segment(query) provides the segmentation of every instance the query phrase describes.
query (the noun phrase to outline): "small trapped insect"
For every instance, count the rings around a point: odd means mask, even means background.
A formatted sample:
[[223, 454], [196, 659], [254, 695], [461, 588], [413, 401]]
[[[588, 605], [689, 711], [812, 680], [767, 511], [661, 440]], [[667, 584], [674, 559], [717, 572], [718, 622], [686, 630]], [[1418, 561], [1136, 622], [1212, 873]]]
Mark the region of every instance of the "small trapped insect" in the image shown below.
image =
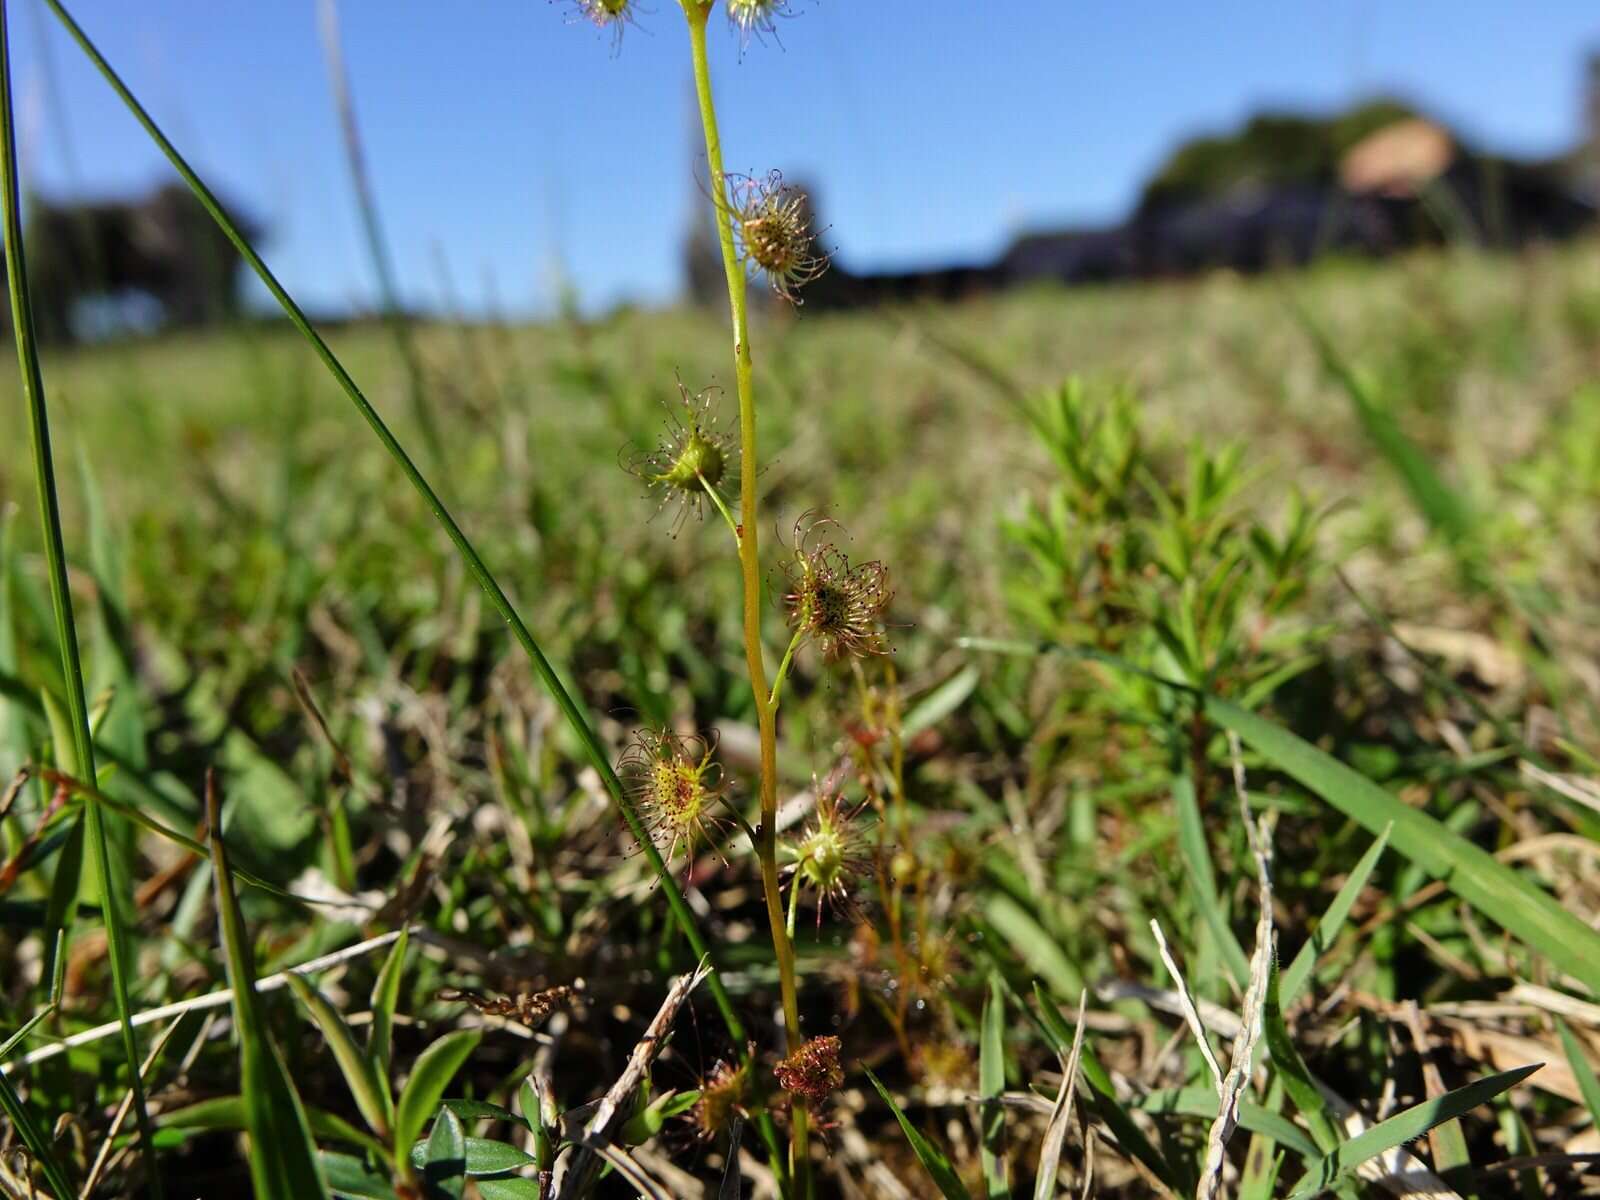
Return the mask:
[[437, 999], [446, 1003], [464, 1002], [481, 1014], [512, 1019], [529, 1026], [535, 1026], [557, 1009], [569, 1003], [576, 991], [572, 986], [561, 985], [533, 992], [521, 992], [508, 996], [490, 996], [472, 989], [444, 988], [437, 993]]

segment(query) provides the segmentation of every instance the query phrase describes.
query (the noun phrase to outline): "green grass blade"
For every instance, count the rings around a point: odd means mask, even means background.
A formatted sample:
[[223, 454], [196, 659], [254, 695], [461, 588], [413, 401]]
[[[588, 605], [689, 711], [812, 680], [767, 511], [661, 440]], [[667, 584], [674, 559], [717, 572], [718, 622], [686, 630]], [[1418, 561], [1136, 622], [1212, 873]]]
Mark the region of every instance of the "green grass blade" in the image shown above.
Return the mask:
[[240, 1055], [240, 1090], [254, 1151], [248, 1158], [256, 1200], [300, 1200], [327, 1195], [305, 1111], [267, 1029], [261, 998], [255, 989], [256, 978], [252, 949], [233, 887], [223, 841], [220, 807], [215, 787], [208, 782], [206, 802], [217, 909], [225, 953]]
[[[25, 398], [58, 645], [71, 718], [72, 744], [80, 771], [87, 779], [95, 778], [93, 747], [62, 533], [47, 407], [26, 273], [10, 62], [8, 4], [0, 0], [0, 181], [4, 194], [4, 244], [9, 294], [23, 394]], [[141, 1057], [132, 1024], [133, 1011], [129, 991], [132, 935], [121, 919], [125, 910], [115, 890], [106, 821], [97, 808], [86, 812], [84, 836], [100, 898], [123, 1053], [138, 1132], [147, 1157], [151, 1194], [159, 1199], [164, 1193], [150, 1138], [151, 1128], [140, 1069]], [[45, 930], [47, 943], [53, 940], [53, 929]]]
[[[1307, 1159], [1316, 1159], [1322, 1154], [1316, 1143], [1288, 1118], [1254, 1103], [1244, 1102], [1239, 1105], [1239, 1126]], [[1215, 1088], [1208, 1086], [1197, 1086], [1154, 1092], [1142, 1098], [1137, 1107], [1144, 1112], [1180, 1114], [1208, 1121], [1214, 1119], [1218, 1111], [1219, 1101]]]
[[1600, 1082], [1584, 1047], [1565, 1021], [1557, 1016], [1554, 1020], [1569, 1065], [1596, 1128], [1600, 1130]]
[[1473, 534], [1477, 520], [1468, 503], [1437, 474], [1427, 456], [1405, 435], [1391, 413], [1375, 397], [1318, 324], [1302, 306], [1291, 306], [1302, 326], [1314, 344], [1325, 369], [1343, 388], [1369, 441], [1400, 478], [1413, 502], [1432, 527], [1454, 545], [1465, 541]]
[[960, 1180], [947, 1156], [912, 1124], [884, 1086], [869, 1069], [865, 1073], [893, 1114], [918, 1160], [933, 1180], [945, 1200], [971, 1200], [970, 1194]]
[[[212, 1098], [159, 1114], [154, 1119], [155, 1128], [187, 1131], [243, 1131], [249, 1128], [247, 1107], [243, 1096], [232, 1095]], [[389, 1155], [389, 1147], [335, 1114], [315, 1107], [304, 1107], [308, 1126], [315, 1138], [360, 1147], [384, 1159]]]
[[372, 1017], [367, 1044], [367, 1056], [371, 1063], [388, 1107], [393, 1109], [388, 1078], [391, 1064], [393, 1019], [397, 1007], [409, 938], [409, 928], [403, 928], [388, 954], [375, 982], [370, 1000]]
[[341, 1015], [321, 993], [303, 978], [292, 973], [287, 976], [287, 984], [322, 1032], [332, 1052], [358, 1110], [370, 1129], [383, 1140], [390, 1134], [390, 1111], [379, 1085], [374, 1067], [357, 1043], [348, 1025]]
[[1051, 936], [1027, 910], [1003, 892], [995, 892], [989, 897], [984, 909], [984, 915], [988, 922], [1013, 949], [1027, 966], [1038, 975], [1060, 996], [1078, 995], [1084, 987], [1079, 972]]
[[[208, 188], [143, 107], [59, 0], [44, 1], [160, 150], [282, 308], [292, 324], [312, 348], [441, 526], [494, 610], [505, 621], [547, 692], [553, 698], [624, 817], [695, 957], [711, 961], [710, 953], [680, 888], [618, 778], [604, 746], [492, 573], [429, 483], [337, 357]], [[706, 982], [735, 1046], [744, 1047], [749, 1038], [714, 965]], [[764, 1114], [759, 1122], [769, 1148], [776, 1145], [769, 1117]]]
[[1424, 1135], [1435, 1126], [1458, 1117], [1509, 1089], [1541, 1068], [1543, 1064], [1532, 1064], [1496, 1074], [1412, 1107], [1342, 1143], [1312, 1168], [1290, 1194], [1287, 1200], [1309, 1200], [1327, 1190], [1364, 1162]]
[[1275, 724], [1223, 700], [1207, 696], [1204, 701], [1206, 714], [1216, 723], [1235, 732], [1273, 765], [1377, 835], [1392, 826], [1391, 840], [1397, 850], [1484, 915], [1600, 995], [1600, 933], [1595, 932], [1545, 892], [1477, 846], [1452, 832], [1437, 820], [1409, 806], [1347, 766]]
[[478, 1030], [458, 1030], [441, 1037], [428, 1046], [418, 1058], [396, 1106], [393, 1127], [393, 1151], [397, 1162], [403, 1162], [429, 1120], [438, 1109], [446, 1087], [476, 1047], [483, 1034]]
[[1292, 1103], [1304, 1119], [1318, 1148], [1325, 1153], [1331, 1152], [1340, 1142], [1341, 1134], [1321, 1092], [1288, 1034], [1283, 1017], [1280, 996], [1280, 974], [1275, 964], [1269, 976], [1265, 1003], [1263, 1007], [1263, 1032], [1272, 1063]]
[[1248, 959], [1229, 925], [1217, 891], [1210, 853], [1191, 778], [1184, 774], [1173, 781], [1173, 794], [1178, 820], [1178, 847], [1194, 892], [1194, 898], [1208, 927], [1219, 946], [1233, 980], [1241, 990], [1247, 986], [1250, 974]]
[[989, 991], [981, 1015], [980, 1051], [980, 1094], [985, 1102], [982, 1113], [982, 1164], [986, 1185], [986, 1195], [992, 1200], [1010, 1196], [1008, 1165], [1004, 1156], [1005, 1114], [999, 1099], [1005, 1089], [1004, 1033], [1005, 1013], [1004, 997], [998, 978], [991, 978]]
[[78, 1191], [68, 1183], [64, 1170], [55, 1157], [51, 1142], [35, 1119], [31, 1108], [18, 1093], [9, 1075], [0, 1073], [0, 1106], [56, 1197], [74, 1197]]
[[1283, 1005], [1291, 1005], [1307, 984], [1319, 958], [1330, 949], [1336, 940], [1355, 902], [1370, 876], [1388, 842], [1392, 825], [1386, 825], [1376, 840], [1354, 867], [1328, 907], [1314, 932], [1302, 947], [1288, 968], [1283, 971], [1281, 983], [1281, 1001]]

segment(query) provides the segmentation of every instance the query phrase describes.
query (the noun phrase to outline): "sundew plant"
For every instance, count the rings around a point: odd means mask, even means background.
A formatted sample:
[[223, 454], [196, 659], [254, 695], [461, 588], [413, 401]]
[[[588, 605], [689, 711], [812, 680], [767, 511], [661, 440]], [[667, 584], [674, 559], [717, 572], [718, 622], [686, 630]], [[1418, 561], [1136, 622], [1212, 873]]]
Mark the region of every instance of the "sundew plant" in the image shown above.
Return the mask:
[[254, 1195], [262, 1200], [1141, 1198], [1528, 1200], [1593, 1194], [1600, 1122], [1600, 641], [1598, 270], [1594, 242], [1510, 258], [1450, 245], [1398, 264], [1337, 264], [1290, 276], [1032, 292], [812, 318], [804, 302], [831, 267], [805, 192], [776, 170], [726, 171], [711, 58], [769, 55], [819, 7], [799, 0], [558, 0], [535, 6], [551, 37], [595, 47], [595, 70], [625, 71], [638, 36], [681, 44], [697, 98], [700, 206], [726, 287], [711, 309], [509, 324], [414, 321], [400, 305], [332, 0], [320, 0], [323, 48], [383, 321], [322, 333], [61, 0], [40, 1], [139, 124], [287, 318], [123, 345], [42, 352], [33, 310], [10, 48], [15, 0], [0, 0], [0, 195], [23, 436], [0, 469], [0, 1059], [0, 1198]]

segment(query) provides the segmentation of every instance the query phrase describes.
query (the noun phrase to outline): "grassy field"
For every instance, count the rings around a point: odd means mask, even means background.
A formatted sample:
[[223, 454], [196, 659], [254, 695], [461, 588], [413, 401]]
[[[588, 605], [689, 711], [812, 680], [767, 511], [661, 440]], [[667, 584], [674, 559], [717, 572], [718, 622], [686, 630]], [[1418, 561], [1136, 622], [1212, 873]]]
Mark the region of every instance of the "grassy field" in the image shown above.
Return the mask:
[[[1510, 258], [1460, 251], [1269, 278], [1022, 294], [862, 315], [770, 315], [757, 322], [768, 645], [780, 647], [795, 522], [820, 506], [849, 532], [840, 549], [889, 568], [888, 653], [837, 666], [802, 652], [782, 702], [779, 764], [792, 836], [815, 827], [816, 794], [837, 786], [857, 822], [843, 903], [801, 894], [795, 934], [806, 1034], [838, 1036], [844, 1081], [812, 1109], [818, 1196], [1195, 1194], [1213, 1139], [1230, 1196], [1389, 1195], [1400, 1175], [1421, 1195], [1576, 1196], [1596, 1187], [1600, 1003], [1600, 242]], [[361, 1059], [433, 1101], [413, 1134], [448, 1141], [443, 1095], [471, 1134], [542, 1156], [531, 1072], [581, 1127], [693, 955], [668, 922], [660, 888], [569, 729], [424, 506], [291, 330], [253, 328], [72, 351], [46, 361], [69, 558], [107, 801], [55, 785], [46, 767], [72, 773], [60, 670], [15, 376], [0, 381], [17, 440], [0, 459], [0, 783], [33, 769], [7, 802], [0, 887], [0, 1032], [14, 1031], [51, 998], [47, 929], [75, 886], [62, 872], [84, 804], [116, 803], [197, 838], [213, 769], [230, 863], [270, 887], [238, 888], [259, 976], [410, 926], [404, 962], [377, 946], [314, 977], [361, 1044], [393, 1014], [393, 1054]], [[622, 464], [655, 441], [678, 388], [731, 387], [722, 315], [667, 311], [533, 326], [423, 326], [414, 331], [445, 454], [435, 463], [406, 418], [407, 372], [383, 328], [340, 328], [331, 344], [414, 453], [618, 758], [638, 727], [714, 731], [733, 809], [754, 821], [755, 712], [740, 639], [740, 578], [717, 514], [680, 525]], [[198, 1009], [142, 1027], [159, 1161], [135, 1146], [116, 1036], [50, 1053], [63, 1037], [115, 1020], [96, 891], [85, 873], [57, 1009], [6, 1055], [12, 1079], [72, 1185], [132, 1195], [154, 1171], [177, 1197], [245, 1187], [236, 1009]], [[730, 822], [673, 864], [755, 1047], [747, 1078], [718, 1067], [740, 1055], [702, 987], [672, 1022], [598, 1195], [775, 1195], [758, 1122], [785, 1119], [775, 961], [748, 838]], [[110, 809], [114, 867], [129, 888], [139, 1011], [227, 987], [212, 861]], [[275, 990], [258, 1006], [342, 1195], [398, 1195], [328, 1014]], [[1213, 1129], [1219, 1095], [1151, 923], [1157, 921], [1221, 1061], [1251, 1048], [1236, 1129]], [[537, 1196], [535, 1165], [467, 1142], [468, 1197]], [[0, 1163], [0, 1189], [26, 1195], [22, 1152]], [[924, 1141], [908, 1141], [869, 1069]], [[1082, 995], [1084, 1051], [1066, 1068]]]

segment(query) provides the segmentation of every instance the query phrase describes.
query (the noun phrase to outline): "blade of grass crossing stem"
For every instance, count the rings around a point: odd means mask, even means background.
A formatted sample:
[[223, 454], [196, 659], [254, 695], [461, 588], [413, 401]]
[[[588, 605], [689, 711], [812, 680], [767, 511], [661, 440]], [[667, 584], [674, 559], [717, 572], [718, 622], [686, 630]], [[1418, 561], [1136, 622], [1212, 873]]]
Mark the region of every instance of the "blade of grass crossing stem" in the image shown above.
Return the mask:
[[989, 993], [982, 1010], [980, 1041], [980, 1091], [983, 1099], [981, 1160], [988, 1200], [1010, 1197], [1008, 1166], [1004, 1155], [1005, 1129], [1005, 1112], [999, 1100], [1005, 1089], [1004, 1034], [1005, 1013], [1004, 996], [997, 979], [991, 977]]
[[[1178, 1175], [1162, 1154], [1148, 1139], [1116, 1096], [1114, 1086], [1109, 1074], [1086, 1041], [1081, 1050], [1080, 1065], [1090, 1103], [1115, 1137], [1123, 1153], [1136, 1159], [1169, 1188], [1181, 1191]], [[1040, 1018], [1059, 1055], [1066, 1058], [1074, 1039], [1074, 1031], [1066, 1025], [1054, 1003], [1036, 981], [1034, 988]]]
[[262, 1001], [255, 989], [256, 978], [252, 949], [234, 890], [222, 837], [220, 805], [213, 777], [207, 779], [206, 804], [217, 911], [224, 949], [240, 1055], [240, 1089], [253, 1150], [248, 1159], [256, 1200], [297, 1200], [327, 1196], [305, 1112], [283, 1062], [268, 1033]]
[[1386, 826], [1372, 846], [1366, 851], [1337, 893], [1311, 936], [1307, 940], [1288, 968], [1283, 971], [1280, 985], [1282, 1005], [1292, 1004], [1309, 982], [1317, 962], [1334, 944], [1357, 898], [1364, 887], [1388, 842], [1392, 828], [1392, 824]]
[[869, 1069], [865, 1073], [893, 1114], [918, 1160], [935, 1183], [945, 1200], [971, 1200], [970, 1194], [960, 1180], [947, 1156], [913, 1125], [878, 1078]]
[[1311, 1168], [1289, 1196], [1287, 1200], [1309, 1200], [1332, 1187], [1364, 1162], [1421, 1137], [1437, 1125], [1456, 1118], [1508, 1090], [1541, 1068], [1543, 1064], [1531, 1064], [1490, 1076], [1410, 1108], [1342, 1143]]
[[1174, 780], [1173, 792], [1178, 821], [1178, 842], [1180, 853], [1194, 890], [1194, 898], [1209, 929], [1217, 942], [1234, 982], [1242, 991], [1248, 983], [1250, 975], [1249, 962], [1229, 924], [1218, 893], [1213, 872], [1210, 852], [1191, 777], [1184, 775]]
[[1204, 697], [1205, 712], [1214, 722], [1234, 732], [1271, 763], [1355, 821], [1377, 834], [1392, 827], [1391, 840], [1396, 849], [1430, 876], [1443, 882], [1459, 897], [1600, 995], [1600, 935], [1533, 883], [1435, 819], [1407, 805], [1354, 770], [1277, 725], [1217, 697]]
[[1569, 1065], [1596, 1128], [1600, 1130], [1600, 1083], [1584, 1047], [1565, 1021], [1556, 1016], [1555, 1023]]
[[[94, 778], [94, 755], [62, 535], [46, 401], [26, 278], [9, 48], [8, 3], [0, 0], [0, 155], [0, 183], [3, 187], [5, 259], [18, 360], [27, 410], [57, 639], [67, 688], [73, 747], [79, 769], [89, 778]], [[85, 811], [85, 839], [100, 897], [124, 1057], [140, 1141], [148, 1156], [150, 1193], [158, 1198], [165, 1194], [154, 1161], [149, 1117], [140, 1070], [141, 1059], [131, 1022], [133, 1013], [128, 988], [129, 932], [119, 918], [123, 910], [114, 892], [105, 816], [93, 807]]]
[[1271, 1060], [1291, 1102], [1303, 1117], [1317, 1147], [1326, 1154], [1333, 1151], [1340, 1141], [1339, 1129], [1322, 1094], [1289, 1036], [1283, 1017], [1280, 995], [1280, 974], [1275, 965], [1269, 977], [1263, 1013], [1263, 1032]]
[[[44, 1], [158, 147], [312, 348], [440, 524], [497, 614], [505, 621], [547, 691], [555, 701], [617, 805], [658, 880], [673, 915], [696, 957], [710, 959], [710, 953], [681, 891], [624, 790], [599, 739], [493, 574], [398, 440], [292, 297], [288, 294], [208, 188], [179, 153], [59, 0]], [[706, 981], [736, 1047], [747, 1045], [747, 1033], [715, 968]], [[770, 1151], [777, 1146], [770, 1117], [764, 1115], [759, 1123]]]

